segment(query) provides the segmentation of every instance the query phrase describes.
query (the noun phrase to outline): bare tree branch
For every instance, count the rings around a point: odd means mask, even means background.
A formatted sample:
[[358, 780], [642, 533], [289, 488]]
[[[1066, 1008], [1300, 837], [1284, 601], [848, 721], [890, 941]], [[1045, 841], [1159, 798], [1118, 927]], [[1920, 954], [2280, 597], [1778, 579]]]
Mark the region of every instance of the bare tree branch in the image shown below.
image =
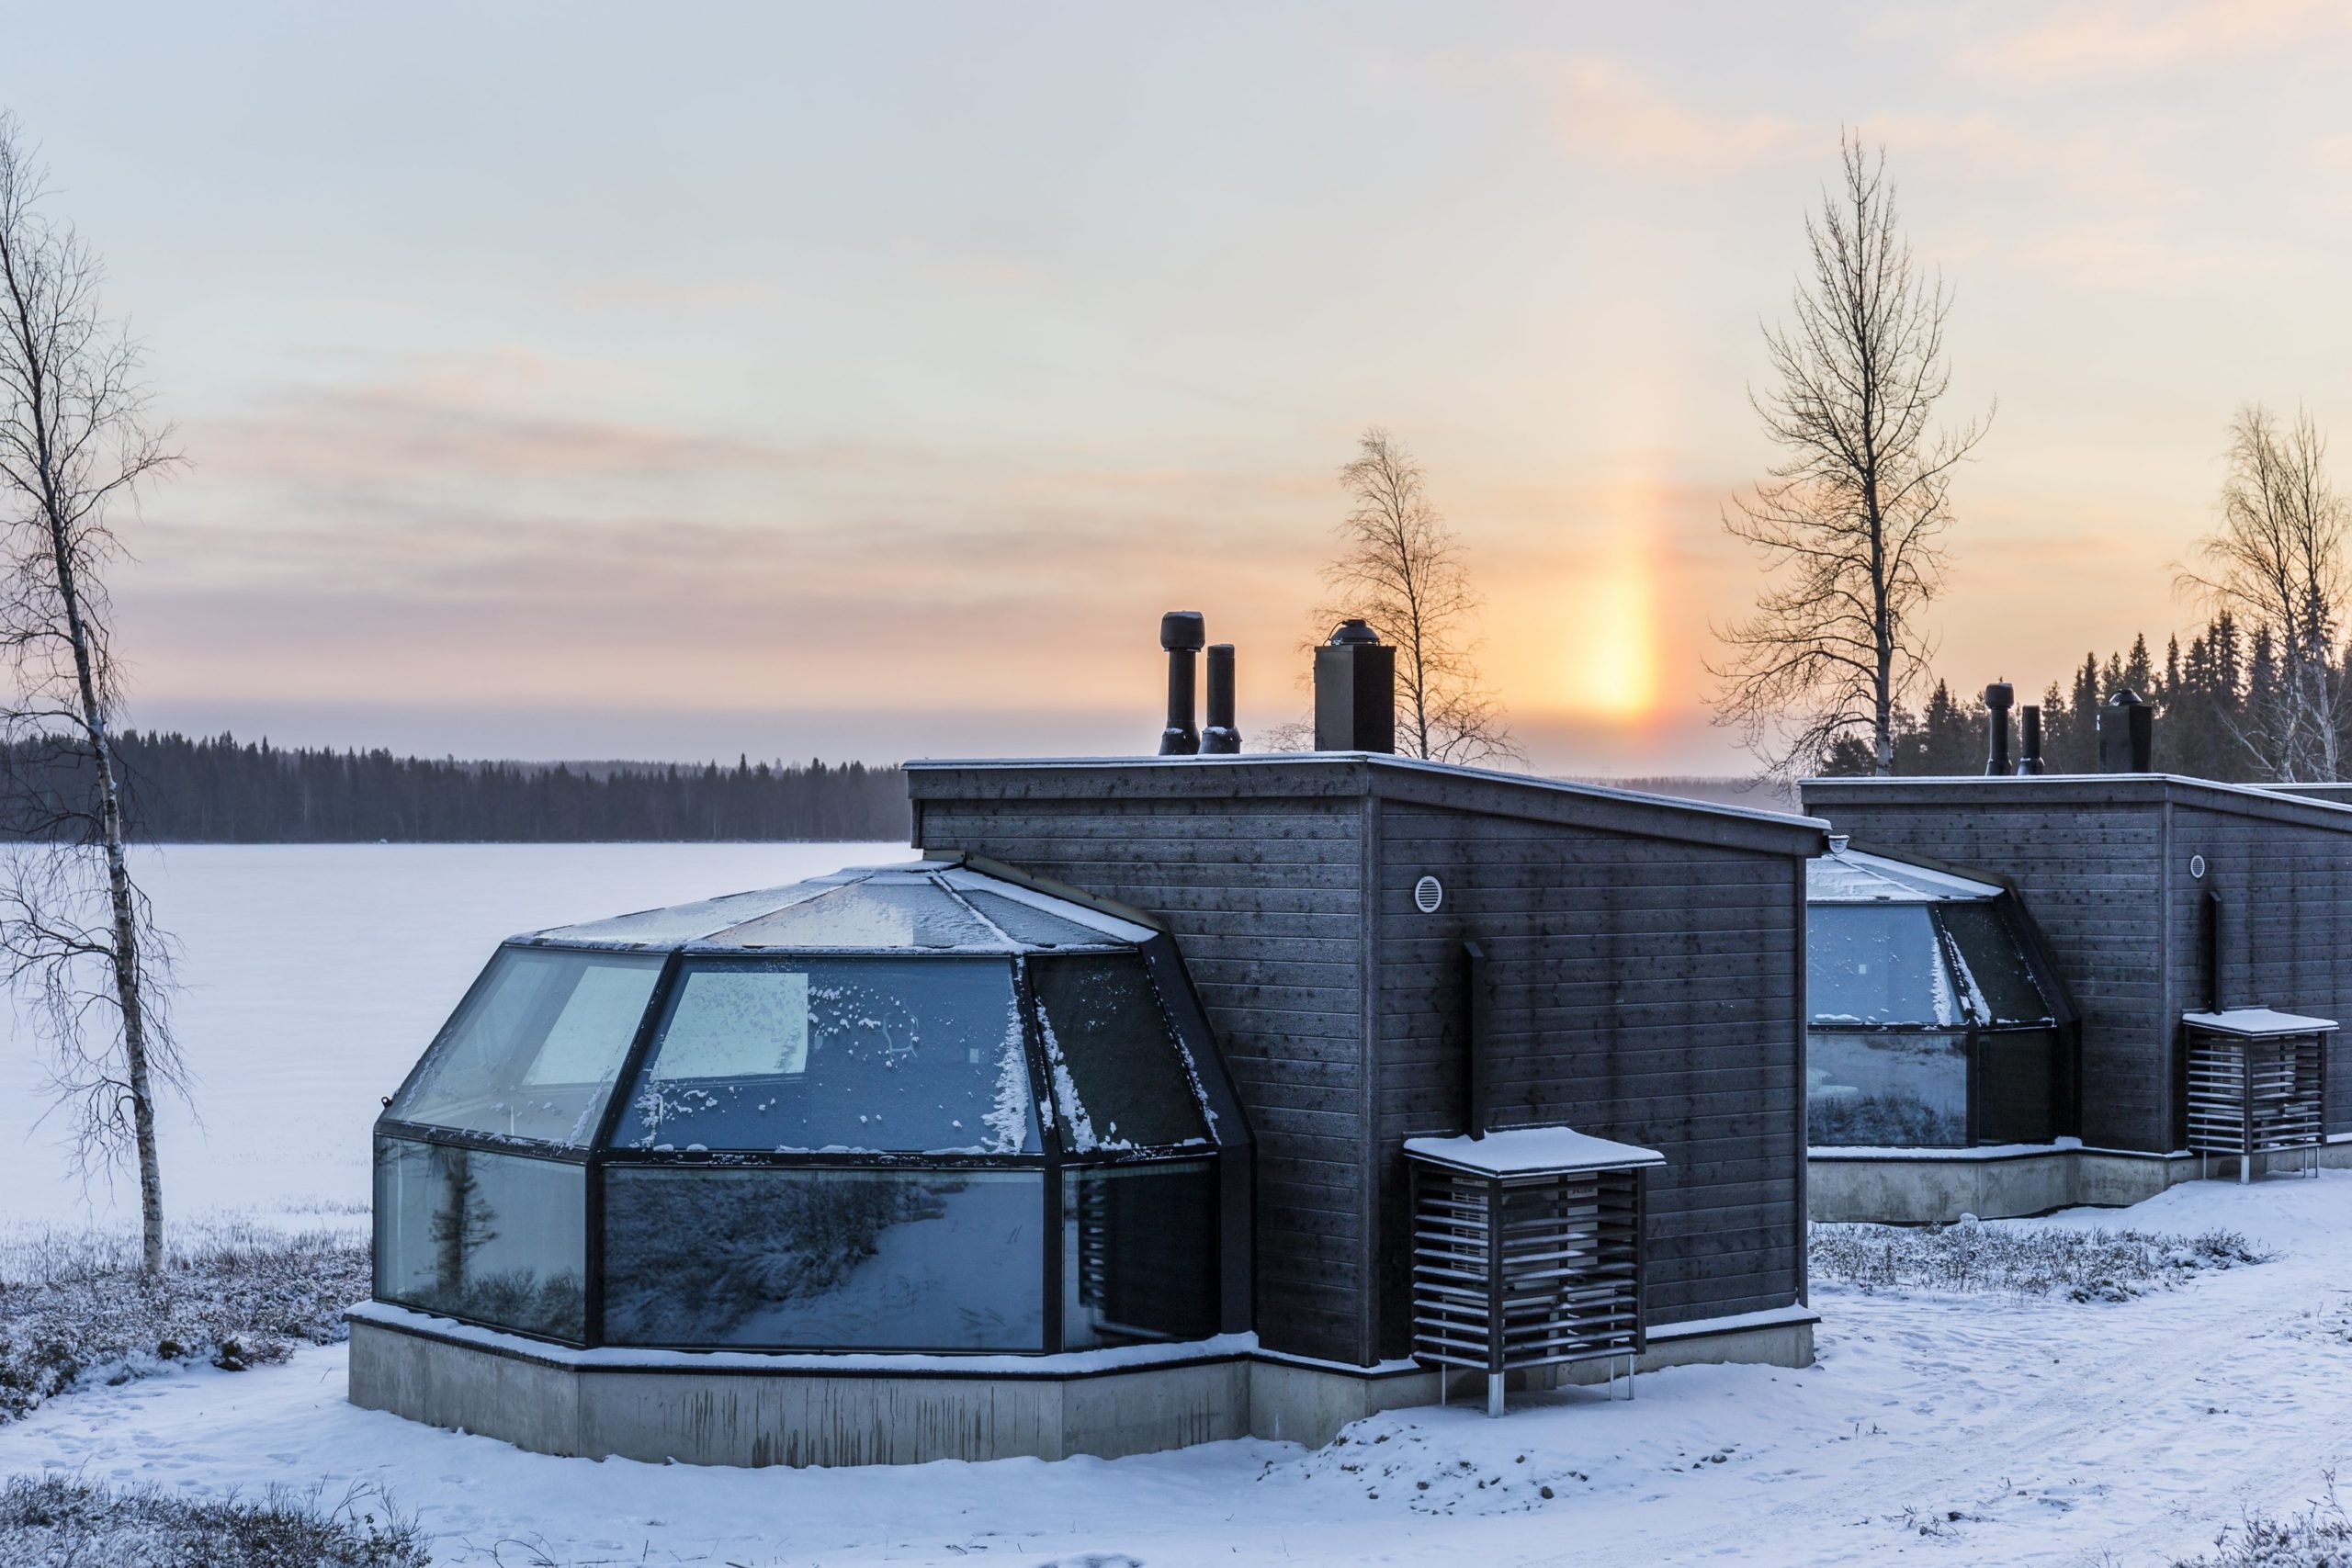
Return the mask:
[[1940, 587], [1951, 477], [1981, 441], [1991, 417], [1940, 434], [1930, 428], [1935, 407], [1950, 386], [1942, 339], [1951, 297], [1939, 279], [1921, 277], [1900, 230], [1883, 150], [1872, 155], [1850, 134], [1841, 141], [1841, 183], [1805, 222], [1810, 270], [1795, 292], [1792, 324], [1764, 333], [1776, 390], [1749, 398], [1767, 432], [1787, 455], [1750, 496], [1737, 498], [1722, 521], [1727, 532], [1760, 551], [1769, 581], [1753, 616], [1717, 631], [1727, 651], [1708, 668], [1719, 682], [1715, 722], [1739, 728], [1773, 775], [1811, 767], [1841, 735], [1868, 730], [1878, 773], [1891, 772], [1896, 714], [1933, 653], [1918, 617]]
[[1484, 683], [1477, 667], [1475, 617], [1483, 602], [1469, 581], [1461, 539], [1426, 498], [1423, 472], [1408, 450], [1385, 430], [1374, 425], [1361, 436], [1358, 456], [1340, 469], [1340, 479], [1353, 505], [1337, 529], [1340, 549], [1324, 573], [1329, 597], [1315, 612], [1313, 641], [1319, 641], [1337, 621], [1361, 617], [1397, 649], [1399, 748], [1414, 757], [1464, 763], [1524, 761], [1496, 696]]
[[101, 266], [72, 229], [46, 215], [44, 179], [14, 117], [0, 111], [0, 651], [10, 682], [0, 721], [1, 804], [18, 840], [0, 853], [0, 976], [31, 1011], [50, 1059], [51, 1088], [74, 1112], [74, 1156], [85, 1173], [129, 1158], [138, 1170], [146, 1268], [163, 1267], [163, 1217], [154, 1114], [157, 1090], [183, 1087], [182, 1068], [164, 1009], [171, 960], [129, 868], [112, 726], [120, 703], [103, 573], [121, 551], [107, 524], [108, 508], [177, 460], [167, 449], [168, 432], [149, 427], [139, 347], [100, 308]]

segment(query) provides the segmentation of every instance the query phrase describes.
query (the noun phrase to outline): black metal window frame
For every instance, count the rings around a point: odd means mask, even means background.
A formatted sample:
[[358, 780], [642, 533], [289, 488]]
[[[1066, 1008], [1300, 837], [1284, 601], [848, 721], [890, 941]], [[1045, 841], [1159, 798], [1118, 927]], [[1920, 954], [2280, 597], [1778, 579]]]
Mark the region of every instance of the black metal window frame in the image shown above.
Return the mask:
[[[1046, 1067], [1041, 1007], [1028, 972], [1032, 957], [1138, 951], [1114, 943], [1031, 953], [912, 953], [904, 949], [807, 952], [673, 948], [667, 953], [617, 1073], [615, 1088], [586, 1146], [560, 1145], [379, 1117], [374, 1139], [460, 1147], [584, 1168], [583, 1336], [577, 1341], [484, 1321], [480, 1325], [530, 1339], [583, 1348], [605, 1348], [606, 1291], [605, 1172], [612, 1169], [741, 1169], [868, 1171], [906, 1174], [929, 1170], [1030, 1172], [1042, 1183], [1041, 1303], [1044, 1344], [1038, 1351], [967, 1350], [925, 1346], [874, 1348], [628, 1345], [626, 1348], [792, 1354], [1055, 1355], [1065, 1350], [1063, 1248], [1065, 1170], [1212, 1164], [1218, 1178], [1213, 1247], [1220, 1280], [1218, 1332], [1246, 1330], [1250, 1314], [1251, 1141], [1214, 1055], [1204, 1060], [1207, 1026], [1195, 997], [1168, 995], [1173, 945], [1162, 935], [1142, 950], [1148, 976], [1166, 1022], [1193, 1067], [1209, 1133], [1208, 1142], [1114, 1150], [1067, 1151]], [[910, 959], [930, 962], [1010, 964], [1040, 1146], [1027, 1153], [949, 1155], [890, 1151], [781, 1154], [770, 1151], [621, 1149], [612, 1146], [630, 1094], [651, 1055], [673, 992], [686, 965], [738, 963], [748, 969], [797, 958], [826, 960]], [[521, 942], [503, 948], [607, 951], [603, 947]], [[382, 1259], [371, 1258], [371, 1290], [383, 1301]], [[461, 1013], [493, 967], [487, 964], [451, 1015]], [[422, 1057], [401, 1088], [424, 1067]]]
[[[2057, 976], [2044, 940], [2012, 892], [1986, 901], [2001, 911], [2038, 991], [2051, 1011], [2043, 1021], [1984, 1023], [1971, 1015], [1964, 1022], [1870, 1023], [1807, 1021], [1806, 1032], [1860, 1038], [1963, 1033], [1966, 1077], [1964, 1147], [1984, 1146], [1983, 1107], [1989, 1079], [1988, 1042], [1999, 1036], [2049, 1032], [2054, 1036], [2052, 1087], [2053, 1137], [2080, 1136], [2080, 1019]], [[1939, 905], [1927, 904], [1946, 984], [1955, 997], [1963, 996], [1960, 976], [1963, 966], [1956, 941], [1940, 916]]]

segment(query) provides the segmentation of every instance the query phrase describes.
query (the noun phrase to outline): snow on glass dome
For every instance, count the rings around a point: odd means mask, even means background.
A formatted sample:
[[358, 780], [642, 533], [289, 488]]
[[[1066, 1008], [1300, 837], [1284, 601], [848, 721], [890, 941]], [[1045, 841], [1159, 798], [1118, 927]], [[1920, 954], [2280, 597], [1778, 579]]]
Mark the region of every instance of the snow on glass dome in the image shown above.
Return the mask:
[[574, 1343], [685, 1348], [1039, 1352], [1211, 1336], [1226, 1328], [1222, 1280], [1247, 1223], [1246, 1132], [1171, 942], [1156, 930], [952, 861], [925, 861], [541, 931], [503, 944], [378, 1122], [376, 1144], [376, 1297], [423, 1311]]
[[2017, 900], [2002, 886], [1846, 848], [1839, 846], [1807, 863], [1808, 1141], [1815, 1146], [1946, 1147], [2048, 1142], [2069, 1129], [2073, 1094], [2072, 1009], [2039, 950]]

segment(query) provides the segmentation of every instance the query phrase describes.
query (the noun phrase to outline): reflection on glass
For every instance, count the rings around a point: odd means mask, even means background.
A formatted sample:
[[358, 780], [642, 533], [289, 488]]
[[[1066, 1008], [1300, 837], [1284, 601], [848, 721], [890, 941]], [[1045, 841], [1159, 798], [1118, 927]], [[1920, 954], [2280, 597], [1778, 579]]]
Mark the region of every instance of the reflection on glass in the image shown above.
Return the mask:
[[2005, 1023], [2033, 1023], [2049, 1018], [2051, 1010], [2034, 981], [2017, 938], [1999, 906], [1992, 902], [1946, 904], [1939, 913], [1959, 953], [1966, 980], [1989, 1012], [1989, 1020]]
[[1215, 1168], [1209, 1161], [1064, 1171], [1063, 1330], [1065, 1348], [1073, 1349], [1140, 1341], [1202, 1338], [1217, 1333], [1219, 1295], [1216, 1235], [1218, 1192]]
[[1140, 953], [1038, 958], [1030, 964], [1031, 980], [1043, 1008], [1057, 1105], [1064, 1120], [1064, 1145], [1073, 1152], [1159, 1146], [1205, 1140], [1207, 1131], [1192, 1073], [1173, 1033]]
[[576, 1341], [583, 1335], [584, 1168], [575, 1165], [390, 1139], [379, 1139], [375, 1165], [375, 1294], [380, 1299], [479, 1323]]
[[581, 1146], [592, 1136], [661, 972], [659, 957], [503, 947], [430, 1048], [414, 1076], [388, 1110], [390, 1117], [413, 1122]]
[[605, 1336], [609, 1344], [824, 1349], [1037, 1350], [1043, 1347], [1043, 1178], [1041, 1172], [649, 1169], [612, 1168], [605, 1173]]
[[1980, 1035], [1981, 1073], [1978, 1142], [1984, 1144], [2048, 1143], [2058, 1135], [2060, 1049], [2055, 1030], [1992, 1031]]
[[643, 1075], [632, 1090], [616, 1137], [621, 1147], [776, 1151], [843, 1150], [996, 1153], [1033, 1152], [1038, 1145], [1011, 966], [1007, 960], [847, 958], [835, 960], [714, 961], [689, 965], [680, 976]]
[[1807, 1042], [1808, 1140], [1816, 1146], [1955, 1147], [1967, 1145], [1967, 1043], [1963, 1034], [1813, 1032]]
[[1815, 906], [1808, 911], [1807, 993], [1814, 1021], [1826, 1023], [1878, 1023], [1949, 1024], [1958, 1021], [1937, 938], [1927, 908], [1916, 905]]

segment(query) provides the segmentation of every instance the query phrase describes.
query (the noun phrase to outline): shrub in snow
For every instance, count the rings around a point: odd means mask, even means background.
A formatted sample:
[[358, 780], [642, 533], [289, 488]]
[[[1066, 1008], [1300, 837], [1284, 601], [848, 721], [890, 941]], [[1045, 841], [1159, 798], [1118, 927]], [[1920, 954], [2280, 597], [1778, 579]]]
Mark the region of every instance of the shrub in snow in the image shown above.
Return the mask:
[[2332, 1481], [2328, 1498], [2307, 1512], [2280, 1521], [2255, 1514], [2220, 1534], [2213, 1552], [2175, 1561], [2171, 1568], [2352, 1568], [2352, 1521], [2334, 1496]]
[[354, 1494], [334, 1509], [321, 1508], [316, 1495], [275, 1490], [262, 1499], [183, 1497], [151, 1486], [119, 1491], [63, 1478], [18, 1476], [0, 1484], [0, 1562], [24, 1568], [425, 1568], [430, 1561], [413, 1521], [396, 1516], [381, 1495]]
[[0, 1235], [0, 1424], [23, 1415], [47, 1399], [87, 1381], [120, 1382], [201, 1360], [231, 1371], [284, 1359], [297, 1343], [328, 1344], [346, 1337], [342, 1312], [369, 1292], [369, 1252], [365, 1239], [326, 1231], [289, 1235], [243, 1221], [181, 1225], [162, 1275], [142, 1275], [137, 1235], [44, 1226]]
[[1986, 1225], [1971, 1222], [1914, 1228], [1857, 1224], [1815, 1224], [1810, 1230], [1809, 1259], [1815, 1281], [1868, 1291], [1907, 1288], [1968, 1292], [2002, 1292], [2030, 1296], [2062, 1296], [2079, 1302], [2119, 1302], [2175, 1286], [2201, 1273], [2267, 1261], [2270, 1256], [2233, 1232], [2211, 1231], [2193, 1236], [2028, 1224]]

